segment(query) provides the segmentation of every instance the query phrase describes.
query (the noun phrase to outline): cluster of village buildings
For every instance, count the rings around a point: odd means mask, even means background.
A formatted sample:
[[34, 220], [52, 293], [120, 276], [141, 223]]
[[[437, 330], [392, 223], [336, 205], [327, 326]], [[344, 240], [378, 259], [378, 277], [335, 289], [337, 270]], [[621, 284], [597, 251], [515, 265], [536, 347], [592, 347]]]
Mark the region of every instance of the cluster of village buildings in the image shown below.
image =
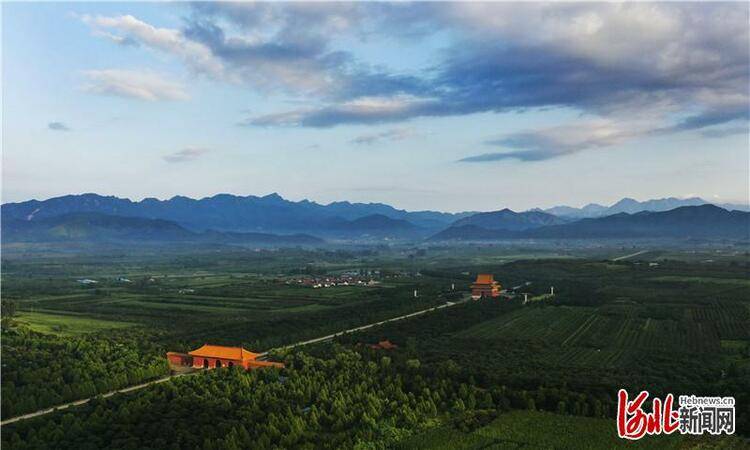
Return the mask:
[[286, 285], [298, 285], [315, 288], [327, 288], [339, 286], [375, 286], [380, 284], [380, 280], [388, 278], [396, 278], [413, 275], [406, 272], [388, 272], [386, 275], [379, 270], [355, 270], [334, 274], [330, 274], [317, 276], [313, 275], [302, 275], [294, 277], [285, 281]]
[[371, 278], [365, 277], [345, 275], [338, 276], [306, 277], [295, 278], [286, 282], [286, 284], [293, 285], [298, 285], [315, 288], [326, 288], [338, 286], [374, 286], [379, 284], [380, 282]]

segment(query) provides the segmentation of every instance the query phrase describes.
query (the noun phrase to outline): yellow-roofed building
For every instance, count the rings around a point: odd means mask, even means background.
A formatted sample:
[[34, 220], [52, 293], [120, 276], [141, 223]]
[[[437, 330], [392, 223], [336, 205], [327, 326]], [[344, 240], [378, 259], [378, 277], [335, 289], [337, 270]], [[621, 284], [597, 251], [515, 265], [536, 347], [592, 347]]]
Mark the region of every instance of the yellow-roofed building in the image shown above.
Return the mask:
[[475, 282], [471, 285], [472, 293], [472, 299], [476, 300], [482, 298], [490, 298], [499, 297], [501, 288], [500, 284], [494, 280], [493, 274], [478, 274]]
[[251, 352], [241, 347], [233, 347], [205, 344], [197, 349], [184, 354], [172, 352], [167, 353], [167, 357], [171, 364], [180, 366], [189, 365], [196, 369], [203, 368], [205, 369], [214, 368], [240, 366], [248, 370], [253, 368], [270, 367], [285, 367], [282, 363], [258, 360], [261, 354]]

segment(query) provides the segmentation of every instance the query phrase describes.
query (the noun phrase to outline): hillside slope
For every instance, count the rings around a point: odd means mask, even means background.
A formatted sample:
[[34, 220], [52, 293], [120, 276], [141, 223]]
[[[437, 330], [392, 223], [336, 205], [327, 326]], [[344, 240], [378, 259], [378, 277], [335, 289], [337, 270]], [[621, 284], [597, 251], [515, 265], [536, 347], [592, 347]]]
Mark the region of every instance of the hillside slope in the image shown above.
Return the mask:
[[546, 226], [523, 230], [494, 230], [472, 225], [453, 226], [433, 236], [431, 240], [487, 240], [529, 238], [567, 239], [608, 238], [713, 238], [750, 239], [750, 213], [739, 211], [728, 211], [713, 205], [687, 206], [663, 212], [641, 212], [634, 214], [621, 213], [600, 218], [584, 219], [570, 223]]
[[105, 242], [203, 242], [226, 243], [251, 243], [275, 245], [311, 245], [323, 243], [321, 239], [307, 235], [279, 235], [263, 233], [242, 233], [220, 232], [211, 230], [199, 233], [188, 230], [173, 222], [165, 220], [136, 217], [128, 217], [87, 212], [66, 214], [34, 220], [20, 220], [14, 219], [4, 220], [2, 224], [2, 242], [53, 242], [66, 241]]

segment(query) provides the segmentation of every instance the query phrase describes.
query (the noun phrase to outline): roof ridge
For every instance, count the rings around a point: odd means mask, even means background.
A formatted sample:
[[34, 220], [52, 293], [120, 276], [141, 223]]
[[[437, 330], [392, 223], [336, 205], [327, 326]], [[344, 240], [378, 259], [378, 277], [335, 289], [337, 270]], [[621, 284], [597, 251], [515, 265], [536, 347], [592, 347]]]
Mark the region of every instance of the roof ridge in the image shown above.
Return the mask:
[[[242, 360], [247, 358], [254, 359], [259, 354], [250, 351], [241, 346], [229, 346], [210, 344], [204, 344], [203, 346], [189, 352], [191, 355], [207, 357], [213, 357]], [[215, 353], [212, 356], [211, 353]]]

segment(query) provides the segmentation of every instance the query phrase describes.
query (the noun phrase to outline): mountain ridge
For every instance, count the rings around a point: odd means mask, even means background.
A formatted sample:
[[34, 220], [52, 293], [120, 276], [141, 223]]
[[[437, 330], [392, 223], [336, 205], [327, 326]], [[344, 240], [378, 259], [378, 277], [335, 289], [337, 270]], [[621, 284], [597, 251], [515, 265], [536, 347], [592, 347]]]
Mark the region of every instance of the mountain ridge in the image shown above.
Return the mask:
[[591, 218], [602, 217], [622, 212], [626, 212], [632, 214], [641, 211], [648, 211], [657, 212], [666, 211], [683, 206], [698, 206], [706, 204], [714, 205], [729, 210], [750, 211], [750, 205], [710, 202], [698, 197], [681, 198], [671, 197], [641, 201], [628, 197], [625, 197], [609, 206], [594, 203], [590, 203], [580, 208], [571, 207], [565, 205], [544, 209], [534, 208], [534, 209], [561, 217], [573, 219]]
[[74, 241], [99, 242], [208, 242], [229, 244], [236, 243], [279, 245], [315, 245], [324, 243], [323, 239], [303, 234], [283, 235], [263, 233], [235, 233], [210, 230], [197, 233], [186, 229], [175, 222], [159, 219], [110, 215], [92, 212], [78, 212], [49, 217], [34, 221], [13, 219], [3, 221], [2, 228], [3, 242], [51, 242]]
[[219, 231], [246, 232], [251, 231], [274, 232], [311, 232], [328, 229], [332, 220], [339, 218], [350, 221], [375, 214], [383, 215], [395, 220], [406, 220], [417, 226], [436, 231], [471, 213], [448, 213], [433, 211], [405, 211], [380, 203], [365, 203], [334, 202], [324, 205], [306, 200], [295, 202], [287, 200], [275, 193], [261, 197], [221, 194], [197, 199], [181, 196], [175, 196], [167, 200], [148, 198], [136, 202], [118, 197], [88, 193], [56, 197], [45, 200], [31, 200], [24, 202], [2, 204], [2, 219], [32, 220], [75, 212], [97, 212], [106, 214], [170, 220], [194, 231], [213, 229]]
[[[0, 208], [3, 222], [24, 221], [34, 222], [71, 213], [98, 213], [107, 215], [171, 221], [191, 232], [200, 233], [210, 230], [227, 233], [305, 234], [336, 239], [417, 239], [435, 235], [452, 228], [451, 233], [462, 226], [471, 225], [488, 230], [520, 231], [562, 225], [583, 219], [607, 217], [621, 212], [633, 214], [645, 208], [660, 210], [678, 204], [689, 203], [691, 207], [708, 203], [699, 198], [679, 199], [672, 197], [641, 202], [627, 197], [608, 207], [591, 203], [582, 208], [557, 207], [546, 210], [536, 209], [518, 213], [505, 208], [497, 211], [474, 213], [449, 213], [434, 211], [406, 211], [381, 203], [353, 203], [346, 201], [333, 202], [323, 205], [306, 199], [297, 202], [284, 199], [281, 195], [274, 193], [263, 196], [240, 196], [224, 193], [198, 199], [178, 195], [165, 200], [148, 197], [139, 201], [87, 193], [14, 203], [3, 204]], [[558, 215], [550, 214], [550, 210], [558, 211]], [[478, 229], [469, 228], [476, 234]]]
[[533, 228], [524, 230], [488, 229], [472, 225], [463, 225], [451, 227], [434, 235], [429, 239], [434, 241], [449, 240], [490, 240], [528, 238], [557, 239], [620, 238], [729, 238], [746, 240], [750, 239], [750, 213], [736, 210], [730, 211], [714, 205], [704, 205], [679, 207], [668, 211], [642, 211], [632, 214], [623, 212], [599, 218], [588, 218], [566, 223]]
[[517, 231], [557, 224], [561, 224], [568, 221], [551, 214], [540, 211], [535, 211], [515, 212], [507, 208], [498, 211], [479, 213], [458, 220], [450, 226], [457, 227], [470, 225], [491, 230], [502, 230]]

